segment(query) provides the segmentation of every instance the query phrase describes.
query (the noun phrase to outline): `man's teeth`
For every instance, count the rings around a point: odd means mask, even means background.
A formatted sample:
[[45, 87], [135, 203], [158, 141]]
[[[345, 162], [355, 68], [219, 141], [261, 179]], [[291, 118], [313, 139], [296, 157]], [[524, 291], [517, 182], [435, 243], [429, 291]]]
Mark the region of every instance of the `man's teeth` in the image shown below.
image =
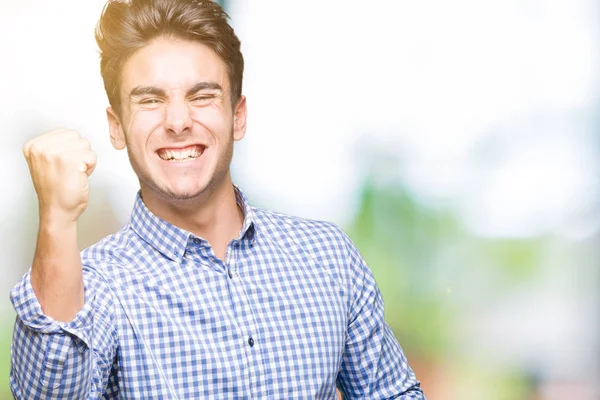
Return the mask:
[[160, 152], [159, 151], [159, 155], [162, 159], [170, 161], [181, 161], [185, 160], [198, 158], [203, 152], [203, 148], [197, 147], [191, 147], [193, 148], [188, 148], [180, 150], [169, 150], [165, 149]]

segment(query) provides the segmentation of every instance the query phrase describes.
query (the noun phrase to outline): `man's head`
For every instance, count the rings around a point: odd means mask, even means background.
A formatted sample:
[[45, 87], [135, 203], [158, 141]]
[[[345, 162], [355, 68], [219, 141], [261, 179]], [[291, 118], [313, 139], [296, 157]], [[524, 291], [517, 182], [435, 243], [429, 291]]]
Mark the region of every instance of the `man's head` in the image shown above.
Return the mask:
[[101, 71], [111, 106], [107, 110], [112, 145], [118, 149], [127, 148], [131, 164], [139, 179], [145, 202], [167, 206], [175, 201], [193, 200], [204, 194], [209, 194], [230, 183], [229, 170], [233, 148], [233, 141], [242, 139], [245, 133], [246, 115], [245, 97], [241, 95], [243, 64], [239, 41], [227, 22], [225, 14], [217, 4], [207, 0], [133, 0], [127, 3], [113, 0], [109, 1], [98, 24], [96, 35], [101, 52]]
[[232, 107], [241, 96], [244, 65], [244, 61], [240, 48], [240, 42], [227, 20], [228, 16], [216, 2], [209, 0], [134, 0], [128, 1], [108, 0], [96, 28], [96, 39], [101, 53], [101, 73], [109, 101], [114, 110], [119, 114], [121, 105], [120, 90], [120, 83], [123, 66], [133, 53], [142, 48], [158, 37], [165, 36], [176, 39], [200, 42], [215, 52], [227, 67], [231, 90]]

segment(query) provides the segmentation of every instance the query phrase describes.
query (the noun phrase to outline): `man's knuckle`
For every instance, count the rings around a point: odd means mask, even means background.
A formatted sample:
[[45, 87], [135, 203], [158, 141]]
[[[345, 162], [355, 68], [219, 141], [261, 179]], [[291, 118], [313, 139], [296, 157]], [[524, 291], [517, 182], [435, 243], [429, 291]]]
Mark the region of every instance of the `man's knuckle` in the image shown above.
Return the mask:
[[33, 142], [29, 147], [29, 153], [33, 156], [39, 156], [42, 152], [42, 146], [38, 143], [40, 142]]
[[82, 138], [81, 137], [78, 131], [72, 130], [66, 130], [64, 134], [66, 137], [80, 139], [78, 138]]
[[88, 139], [84, 138], [80, 138], [79, 140], [83, 148], [87, 149], [91, 149], [91, 143]]

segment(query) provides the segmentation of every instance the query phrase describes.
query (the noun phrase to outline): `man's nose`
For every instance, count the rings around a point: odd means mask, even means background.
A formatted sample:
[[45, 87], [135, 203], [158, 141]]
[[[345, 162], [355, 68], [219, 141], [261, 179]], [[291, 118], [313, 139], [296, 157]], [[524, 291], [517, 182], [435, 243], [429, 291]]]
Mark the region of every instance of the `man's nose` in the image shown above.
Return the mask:
[[165, 125], [169, 132], [173, 134], [180, 134], [191, 128], [192, 121], [191, 118], [189, 105], [185, 99], [174, 99], [169, 102], [166, 109]]

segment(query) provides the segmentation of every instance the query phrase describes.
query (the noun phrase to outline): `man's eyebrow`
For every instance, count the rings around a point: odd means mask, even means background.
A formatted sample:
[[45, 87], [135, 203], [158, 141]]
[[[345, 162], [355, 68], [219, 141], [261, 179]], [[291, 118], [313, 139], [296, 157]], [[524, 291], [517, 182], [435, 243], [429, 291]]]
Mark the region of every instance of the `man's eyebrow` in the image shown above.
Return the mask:
[[196, 84], [190, 89], [188, 90], [186, 94], [187, 96], [191, 96], [202, 90], [209, 89], [215, 90], [222, 91], [222, 88], [218, 83], [210, 81], [206, 81], [208, 82], [200, 82]]
[[[162, 97], [166, 97], [166, 93], [163, 89], [153, 86], [137, 86], [130, 91], [130, 97], [134, 97], [144, 95], [153, 95]], [[222, 91], [222, 87], [216, 82], [209, 81], [207, 82], [200, 82], [196, 84], [190, 89], [186, 93], [187, 96], [191, 96], [202, 90], [208, 89]]]
[[133, 88], [130, 93], [130, 97], [132, 97], [144, 95], [153, 95], [163, 97], [165, 97], [165, 91], [162, 89], [152, 86], [140, 86]]

